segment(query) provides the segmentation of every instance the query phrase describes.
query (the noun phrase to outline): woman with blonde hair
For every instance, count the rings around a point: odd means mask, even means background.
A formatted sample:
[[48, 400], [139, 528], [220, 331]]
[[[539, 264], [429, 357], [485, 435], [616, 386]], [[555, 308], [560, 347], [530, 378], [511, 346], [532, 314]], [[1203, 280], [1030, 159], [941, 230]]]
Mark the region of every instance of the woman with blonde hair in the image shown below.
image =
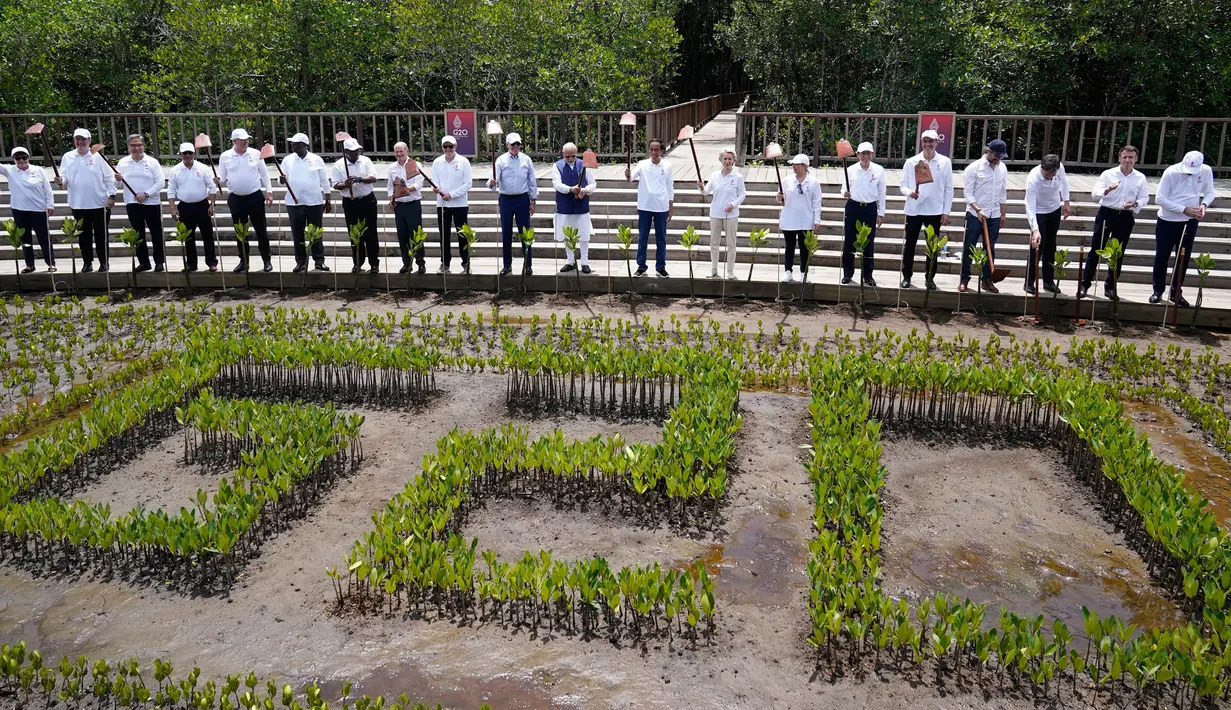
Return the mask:
[[705, 183], [698, 183], [704, 195], [713, 195], [709, 212], [710, 224], [711, 278], [719, 278], [719, 250], [721, 235], [725, 234], [726, 244], [726, 279], [735, 279], [736, 248], [739, 208], [746, 196], [745, 179], [734, 167], [736, 156], [733, 150], [724, 150], [720, 155], [722, 168], [712, 172]]

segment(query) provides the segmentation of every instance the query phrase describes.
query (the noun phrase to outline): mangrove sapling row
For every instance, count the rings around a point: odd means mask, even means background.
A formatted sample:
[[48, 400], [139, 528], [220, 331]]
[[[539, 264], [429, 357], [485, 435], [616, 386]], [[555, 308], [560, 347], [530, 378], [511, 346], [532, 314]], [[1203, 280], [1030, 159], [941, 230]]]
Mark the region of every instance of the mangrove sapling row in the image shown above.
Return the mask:
[[580, 352], [564, 352], [549, 346], [524, 347], [508, 345], [505, 350], [505, 360], [509, 373], [506, 401], [510, 408], [533, 412], [576, 412], [597, 416], [659, 420], [664, 419], [676, 403], [684, 372], [679, 362], [660, 354], [590, 345]]
[[[57, 666], [47, 662], [38, 650], [29, 650], [25, 640], [16, 644], [0, 646], [0, 695], [14, 699], [18, 707], [57, 707], [59, 703], [76, 707], [117, 707], [151, 710], [155, 708], [191, 708], [195, 710], [228, 710], [281, 707], [287, 710], [328, 710], [329, 704], [324, 688], [316, 682], [305, 684], [299, 693], [289, 684], [280, 685], [272, 679], [261, 679], [254, 673], [228, 675], [223, 681], [201, 680], [201, 668], [195, 668], [185, 676], [177, 677], [171, 663], [156, 658], [151, 667], [143, 668], [136, 656], [113, 663], [100, 659], [92, 663], [84, 656], [71, 659], [65, 655]], [[353, 682], [345, 680], [341, 685], [341, 707], [365, 710], [428, 710], [428, 706], [411, 700], [404, 694], [386, 703], [384, 696], [351, 696]], [[479, 710], [491, 710], [486, 703]]]

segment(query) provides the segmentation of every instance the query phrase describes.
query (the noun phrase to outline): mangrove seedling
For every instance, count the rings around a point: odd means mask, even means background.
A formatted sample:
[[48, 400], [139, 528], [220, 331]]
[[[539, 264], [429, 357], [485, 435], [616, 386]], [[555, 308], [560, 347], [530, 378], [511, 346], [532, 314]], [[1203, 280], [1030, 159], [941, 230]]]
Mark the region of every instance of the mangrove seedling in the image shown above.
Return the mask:
[[577, 294], [581, 296], [581, 288], [578, 247], [579, 247], [579, 232], [578, 228], [571, 226], [564, 226], [562, 230], [564, 244], [569, 255], [575, 262], [578, 267], [574, 269], [576, 282]]
[[[409, 253], [416, 259], [426, 243], [427, 235], [422, 225], [419, 225], [410, 236], [409, 243]], [[406, 272], [406, 290], [408, 295], [410, 292], [410, 284], [412, 269], [408, 268]]]
[[3, 224], [7, 240], [14, 250], [15, 264], [17, 277], [18, 293], [22, 293], [21, 278], [21, 260], [23, 248], [22, 238], [26, 231], [24, 228], [18, 227], [13, 219], [8, 219]]
[[[459, 228], [466, 251], [469, 256], [473, 247], [478, 242], [478, 234], [468, 223]], [[471, 289], [471, 276], [469, 266], [462, 266], [466, 276], [466, 290], [468, 293]]]
[[76, 264], [75, 261], [76, 250], [78, 247], [78, 238], [81, 231], [81, 225], [74, 217], [66, 217], [62, 224], [62, 233], [65, 243], [70, 247], [70, 255], [71, 275], [72, 281], [71, 288], [75, 291]]
[[1052, 302], [1053, 304], [1052, 313], [1055, 314], [1057, 307], [1057, 298], [1060, 293], [1060, 281], [1065, 276], [1067, 267], [1071, 261], [1067, 249], [1057, 249], [1053, 261], [1055, 290], [1053, 292]]
[[133, 227], [126, 227], [121, 233], [118, 240], [130, 251], [132, 287], [136, 289], [136, 250], [137, 246], [145, 242]]
[[859, 300], [861, 308], [866, 307], [865, 294], [865, 284], [866, 280], [863, 276], [863, 268], [864, 252], [870, 240], [871, 236], [872, 228], [860, 221], [856, 221], [856, 236], [853, 244], [854, 252], [858, 265], [859, 282], [860, 292]]
[[925, 251], [927, 260], [925, 266], [925, 298], [923, 307], [926, 312], [931, 291], [935, 290], [934, 281], [939, 254], [947, 247], [948, 238], [939, 233], [933, 226], [928, 225], [925, 230]]
[[[192, 234], [192, 230], [182, 221], [175, 222], [175, 232], [172, 237], [181, 244], [181, 253], [186, 257], [187, 247], [187, 243]], [[183, 270], [189, 297], [193, 296], [190, 279], [190, 271], [186, 261]], [[169, 280], [169, 270], [168, 272], [168, 282]]]
[[366, 229], [366, 220], [361, 219], [348, 226], [348, 238], [351, 244], [352, 251], [353, 265], [352, 271], [356, 274], [355, 283], [355, 288], [358, 289], [359, 279], [358, 280], [359, 266], [359, 252]]
[[239, 222], [234, 225], [234, 236], [239, 244], [239, 248], [241, 263], [245, 279], [245, 290], [250, 289], [249, 264], [248, 240], [251, 228], [250, 222]]
[[756, 254], [759, 248], [766, 246], [769, 241], [769, 232], [768, 228], [759, 228], [751, 232], [749, 236], [749, 244], [752, 249], [748, 275], [746, 279], [745, 290], [744, 297], [749, 298], [751, 280], [756, 261]]
[[801, 268], [802, 272], [801, 293], [801, 301], [804, 297], [811, 260], [814, 255], [819, 248], [819, 240], [816, 234], [812, 230], [808, 230], [803, 237], [803, 243], [805, 248], [805, 252]]
[[[311, 255], [312, 245], [323, 238], [323, 227], [312, 224], [307, 224], [304, 229], [303, 239], [304, 255]], [[308, 273], [308, 269], [305, 261], [301, 284], [301, 288], [306, 288], [306, 281]]]
[[685, 248], [687, 253], [689, 268], [690, 298], [695, 299], [694, 273], [692, 261], [693, 248], [699, 243], [699, 237], [694, 226], [690, 224], [681, 235], [679, 239], [680, 245]]
[[633, 279], [631, 268], [631, 257], [630, 253], [633, 242], [632, 230], [629, 226], [621, 224], [617, 228], [618, 246], [624, 257], [626, 264], [630, 295], [634, 292]]
[[[1116, 295], [1117, 275], [1117, 268], [1124, 251], [1124, 246], [1117, 238], [1113, 237], [1108, 240], [1103, 248], [1095, 252], [1107, 263], [1109, 271], [1108, 276], [1111, 281], [1112, 287], [1111, 292]], [[1113, 323], [1118, 327], [1118, 294], [1112, 300]]]
[[1202, 253], [1193, 260], [1198, 270], [1198, 290], [1192, 317], [1189, 327], [1195, 327], [1199, 310], [1202, 304], [1204, 279], [1209, 276], [1216, 263], [1216, 262], [1209, 253]]
[[531, 255], [532, 246], [535, 240], [535, 233], [533, 227], [525, 227], [520, 234], [520, 240], [523, 246], [523, 265], [521, 283], [521, 290], [525, 292], [525, 279], [529, 266], [529, 262]]
[[972, 268], [977, 274], [976, 278], [977, 282], [976, 310], [977, 314], [982, 312], [981, 306], [982, 282], [983, 267], [988, 263], [988, 254], [982, 246], [975, 246], [971, 251], [971, 258]]

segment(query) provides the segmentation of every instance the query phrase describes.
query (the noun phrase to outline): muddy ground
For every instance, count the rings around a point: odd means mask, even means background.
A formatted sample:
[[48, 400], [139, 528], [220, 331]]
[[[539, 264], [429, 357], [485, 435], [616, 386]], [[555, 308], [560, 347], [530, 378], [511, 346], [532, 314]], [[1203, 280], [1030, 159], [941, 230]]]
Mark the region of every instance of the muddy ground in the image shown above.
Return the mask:
[[1052, 449], [976, 447], [897, 434], [885, 440], [882, 461], [888, 471], [883, 499], [886, 510], [882, 546], [883, 588], [892, 596], [910, 599], [941, 592], [990, 604], [984, 625], [997, 626], [1001, 603], [1014, 613], [1060, 617], [1079, 636], [1082, 629], [1081, 605], [1105, 615], [1113, 614], [1141, 628], [1175, 626], [1187, 620], [1163, 590], [1153, 585], [1144, 562], [1090, 503], [1089, 497]]
[[1125, 401], [1124, 405], [1126, 414], [1134, 423], [1138, 430], [1149, 438], [1151, 448], [1158, 458], [1182, 469], [1189, 488], [1207, 500], [1207, 507], [1224, 528], [1231, 524], [1231, 463], [1207, 444], [1199, 430], [1183, 417], [1161, 405], [1138, 401]]
[[[266, 544], [230, 595], [197, 599], [162, 590], [155, 579], [147, 588], [81, 579], [33, 578], [8, 566], [0, 574], [0, 635], [9, 642], [22, 639], [49, 654], [169, 659], [180, 672], [197, 664], [209, 678], [251, 670], [297, 683], [320, 679], [335, 693], [342, 678], [355, 679], [363, 692], [409, 696], [469, 709], [487, 701], [500, 708], [672, 708], [1027, 707], [1027, 701], [985, 697], [905, 680], [842, 678], [832, 683], [819, 672], [805, 639], [809, 632], [804, 569], [811, 529], [811, 495], [798, 446], [807, 442], [807, 399], [779, 394], [746, 392], [741, 399], [744, 416], [725, 527], [710, 539], [685, 539], [587, 515], [559, 514], [548, 506], [522, 501], [503, 506], [499, 500], [472, 515], [466, 531], [505, 554], [546, 545], [567, 556], [609, 551], [617, 562], [677, 562], [703, 558], [716, 576], [720, 615], [713, 645], [659, 642], [644, 648], [501, 628], [399, 618], [334, 616], [332, 586], [325, 573], [371, 525], [370, 517], [416, 473], [435, 440], [454, 426], [483, 427], [514, 419], [503, 407], [501, 376], [438, 376], [444, 394], [420, 413], [368, 412], [362, 433], [366, 458], [360, 470], [337, 485], [313, 514]], [[580, 418], [526, 422], [538, 434], [559, 426], [571, 437], [618, 431], [631, 440], [656, 438], [658, 428], [648, 424], [616, 424]], [[132, 489], [153, 487], [139, 460], [86, 493], [130, 502], [141, 497]], [[193, 476], [168, 457], [166, 476]]]

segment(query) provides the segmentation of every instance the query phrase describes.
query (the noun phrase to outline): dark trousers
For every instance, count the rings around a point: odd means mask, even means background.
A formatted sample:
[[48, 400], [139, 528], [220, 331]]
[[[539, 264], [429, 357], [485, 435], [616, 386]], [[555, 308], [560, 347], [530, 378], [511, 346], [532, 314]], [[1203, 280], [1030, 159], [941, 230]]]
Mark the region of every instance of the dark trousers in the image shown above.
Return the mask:
[[165, 264], [164, 237], [160, 205], [148, 205], [132, 203], [126, 203], [125, 209], [132, 228], [136, 231], [141, 240], [136, 247], [136, 257], [141, 266], [150, 267], [150, 258], [148, 244], [152, 243], [155, 264], [161, 265]]
[[785, 255], [784, 268], [789, 271], [793, 269], [796, 249], [798, 250], [801, 273], [807, 273], [808, 267], [809, 255], [804, 241], [807, 230], [783, 230], [785, 241]]
[[218, 265], [212, 221], [209, 214], [209, 199], [196, 202], [181, 202], [177, 204], [180, 220], [190, 232], [189, 238], [183, 243], [185, 267], [194, 270], [198, 267], [196, 244], [196, 231], [200, 231], [204, 244], [206, 265], [212, 268]]
[[95, 247], [97, 248], [100, 265], [107, 266], [109, 259], [108, 249], [107, 216], [107, 210], [103, 208], [94, 208], [90, 209], [72, 209], [72, 215], [80, 224], [79, 245], [85, 267], [93, 264]]
[[[234, 224], [248, 223], [251, 228], [249, 239], [255, 234], [258, 244], [259, 252], [264, 263], [270, 263], [271, 259], [270, 245], [267, 232], [264, 193], [260, 189], [247, 195], [238, 195], [233, 193], [228, 195], [227, 202]], [[248, 243], [242, 243], [237, 240], [242, 265], [247, 268], [250, 251]]]
[[656, 270], [665, 270], [666, 262], [666, 237], [668, 212], [654, 212], [638, 210], [638, 237], [637, 260], [639, 268], [645, 268], [647, 264], [648, 241], [651, 223], [654, 227], [656, 251], [655, 257], [656, 263]]
[[[499, 195], [499, 209], [502, 233], [502, 250], [503, 266], [511, 269], [512, 261], [512, 239], [514, 222], [516, 222], [518, 236], [530, 225], [530, 200], [528, 192], [517, 196]], [[523, 244], [522, 253], [525, 267], [530, 267], [532, 263], [532, 248]]]
[[[1099, 208], [1095, 218], [1093, 238], [1082, 276], [1082, 285], [1088, 288], [1093, 281], [1100, 259], [1096, 251], [1105, 247], [1105, 239], [1116, 238], [1126, 248], [1135, 224], [1134, 213], [1130, 210], [1118, 210], [1103, 206]], [[1115, 286], [1110, 270], [1104, 284], [1110, 288]], [[1123, 257], [1115, 269], [1115, 278], [1118, 279], [1123, 265]]]
[[[902, 274], [905, 279], [910, 279], [913, 275], [913, 261], [920, 232], [927, 226], [931, 226], [935, 234], [939, 235], [941, 228], [941, 215], [915, 215], [906, 217], [902, 265]], [[934, 262], [926, 257], [926, 245], [925, 247], [925, 276], [930, 279], [934, 274]]]
[[468, 207], [437, 207], [437, 217], [440, 234], [441, 260], [443, 266], [447, 268], [451, 265], [451, 257], [450, 234], [451, 228], [458, 233], [458, 246], [462, 264], [464, 268], [469, 268], [469, 255], [465, 240], [459, 228], [468, 223]]
[[1056, 240], [1061, 218], [1061, 209], [1059, 208], [1051, 212], [1043, 214], [1036, 213], [1037, 226], [1040, 233], [1040, 245], [1038, 251], [1032, 246], [1030, 250], [1030, 259], [1027, 270], [1025, 284], [1032, 287], [1035, 282], [1037, 263], [1041, 256], [1042, 262], [1042, 278], [1045, 286], [1050, 287], [1054, 286], [1054, 263], [1056, 247]]
[[[296, 205], [288, 206], [287, 210], [294, 246], [294, 253], [297, 266], [307, 266], [308, 250], [305, 246], [304, 237], [307, 226], [321, 227], [323, 223], [324, 205]], [[315, 264], [319, 266], [324, 264], [325, 258], [322, 240], [318, 238], [311, 245], [311, 255]]]
[[351, 251], [355, 267], [359, 267], [364, 264], [365, 256], [373, 269], [378, 268], [379, 264], [379, 249], [377, 223], [378, 217], [378, 203], [374, 193], [365, 197], [355, 199], [343, 198], [343, 210], [348, 231], [352, 225], [356, 224], [361, 220], [365, 222], [364, 232], [357, 245], [352, 241]]
[[[965, 230], [963, 251], [961, 263], [960, 282], [967, 283], [971, 275], [971, 251], [978, 246], [984, 246], [981, 220], [976, 216], [966, 212], [965, 219]], [[992, 253], [990, 253], [988, 262], [984, 264], [982, 271], [982, 279], [990, 281], [991, 275], [990, 263], [994, 256], [994, 251], [998, 238], [1001, 218], [989, 218], [986, 221]]]
[[1181, 291], [1199, 222], [1195, 218], [1182, 223], [1158, 219], [1155, 224], [1156, 250], [1153, 268], [1153, 292], [1160, 295], [1166, 286], [1167, 267], [1171, 254], [1178, 247], [1183, 250], [1183, 257], [1178, 260], [1174, 273], [1179, 273], [1178, 283], [1176, 283], [1174, 274], [1170, 292], [1173, 297]]
[[13, 220], [17, 228], [26, 230], [22, 236], [24, 257], [26, 266], [33, 268], [34, 262], [33, 237], [37, 236], [43, 261], [48, 265], [54, 265], [55, 261], [50, 242], [47, 215], [45, 211], [12, 210]]
[[[411, 264], [410, 243], [411, 237], [422, 224], [422, 211], [421, 200], [414, 200], [406, 202], [395, 202], [395, 222], [401, 256], [404, 265]], [[415, 262], [421, 267], [425, 267], [425, 247], [421, 244], [413, 255]]]
[[847, 200], [845, 208], [843, 252], [841, 258], [844, 278], [849, 278], [853, 276], [855, 259], [854, 252], [856, 236], [856, 224], [861, 222], [872, 230], [867, 244], [863, 251], [863, 257], [861, 270], [863, 279], [871, 279], [873, 274], [874, 260], [874, 244], [876, 233], [877, 203], [863, 203], [852, 200]]

